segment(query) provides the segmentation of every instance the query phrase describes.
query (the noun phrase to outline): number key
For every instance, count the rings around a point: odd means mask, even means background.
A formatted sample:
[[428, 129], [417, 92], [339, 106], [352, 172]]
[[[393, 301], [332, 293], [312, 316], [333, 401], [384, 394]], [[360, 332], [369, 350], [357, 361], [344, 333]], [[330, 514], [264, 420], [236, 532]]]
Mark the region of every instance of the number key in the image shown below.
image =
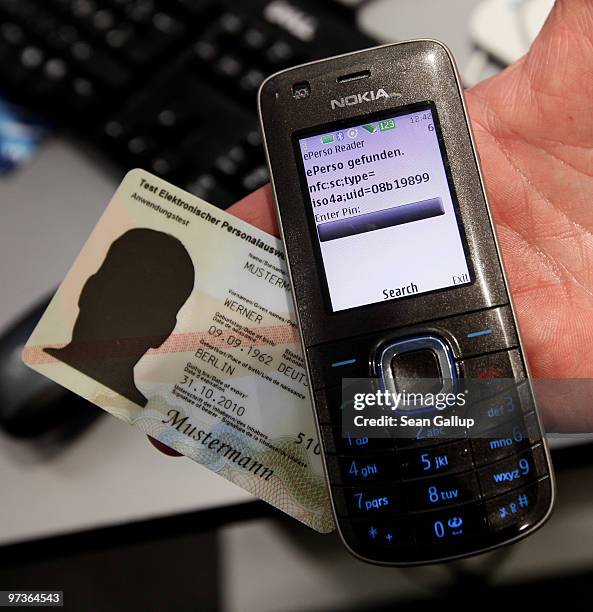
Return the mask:
[[472, 467], [472, 459], [468, 440], [462, 440], [449, 444], [432, 448], [423, 448], [398, 451], [397, 456], [400, 464], [403, 479], [412, 479], [420, 477], [454, 473], [466, 470]]
[[474, 471], [461, 474], [436, 478], [427, 478], [406, 483], [406, 487], [408, 506], [412, 511], [434, 509], [466, 503], [477, 499], [480, 495], [477, 477]]
[[414, 535], [419, 545], [434, 545], [453, 546], [479, 535], [484, 530], [485, 524], [483, 512], [479, 504], [469, 504], [468, 505], [435, 512], [426, 512], [413, 515]]
[[375, 438], [342, 431], [338, 428], [334, 428], [326, 426], [321, 426], [321, 433], [323, 440], [326, 453], [342, 453], [346, 454], [357, 453], [366, 453], [374, 451], [390, 451], [394, 449], [394, 441], [390, 438]]
[[379, 487], [333, 487], [333, 498], [337, 514], [343, 516], [369, 517], [374, 515], [395, 514], [405, 513], [406, 509], [402, 487], [396, 484]]
[[385, 455], [359, 455], [343, 456], [339, 457], [328, 455], [326, 461], [331, 480], [334, 482], [344, 484], [355, 484], [369, 482], [391, 482], [399, 480], [399, 470], [398, 462], [394, 455], [389, 454]]
[[479, 480], [484, 497], [492, 497], [519, 487], [547, 473], [547, 463], [542, 446], [538, 444], [535, 448], [487, 466], [479, 470]]

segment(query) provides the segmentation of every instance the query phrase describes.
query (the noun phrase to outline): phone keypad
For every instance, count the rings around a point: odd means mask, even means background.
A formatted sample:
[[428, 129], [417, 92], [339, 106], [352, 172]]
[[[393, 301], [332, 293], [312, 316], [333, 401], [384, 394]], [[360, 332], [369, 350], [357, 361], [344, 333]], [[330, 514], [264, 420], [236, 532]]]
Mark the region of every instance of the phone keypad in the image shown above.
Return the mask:
[[317, 409], [333, 501], [340, 530], [349, 547], [357, 554], [381, 561], [406, 563], [448, 558], [495, 546], [515, 537], [544, 518], [550, 507], [552, 486], [548, 462], [530, 388], [527, 383], [513, 384], [526, 378], [509, 307], [500, 307], [462, 317], [453, 317], [422, 328], [447, 340], [453, 351], [455, 364], [461, 378], [486, 381], [479, 402], [465, 408], [452, 408], [459, 417], [474, 417], [478, 425], [470, 431], [449, 427], [431, 428], [419, 427], [414, 436], [393, 439], [387, 431], [380, 437], [369, 437], [342, 430], [342, 378], [376, 376], [369, 358], [382, 342], [378, 335], [308, 350]]

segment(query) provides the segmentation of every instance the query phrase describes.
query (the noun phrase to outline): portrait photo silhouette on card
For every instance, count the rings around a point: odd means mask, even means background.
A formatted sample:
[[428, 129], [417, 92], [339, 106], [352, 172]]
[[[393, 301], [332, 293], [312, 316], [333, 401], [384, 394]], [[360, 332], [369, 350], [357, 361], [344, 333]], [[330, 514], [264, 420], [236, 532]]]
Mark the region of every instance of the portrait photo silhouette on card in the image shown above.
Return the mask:
[[164, 232], [142, 228], [127, 231], [112, 243], [99, 270], [87, 279], [78, 301], [79, 313], [73, 328], [71, 342], [62, 348], [44, 348], [45, 352], [144, 408], [148, 399], [137, 389], [134, 378], [134, 367], [149, 349], [160, 347], [171, 334], [177, 322], [177, 315], [193, 291], [195, 276], [194, 265], [186, 249], [178, 239]]

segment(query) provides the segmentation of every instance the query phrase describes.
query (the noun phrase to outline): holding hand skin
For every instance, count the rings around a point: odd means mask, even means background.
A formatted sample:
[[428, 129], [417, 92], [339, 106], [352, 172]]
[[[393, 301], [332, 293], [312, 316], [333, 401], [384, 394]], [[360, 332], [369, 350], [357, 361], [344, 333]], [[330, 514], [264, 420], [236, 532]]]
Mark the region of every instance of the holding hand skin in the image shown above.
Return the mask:
[[[466, 99], [494, 220], [517, 314], [525, 351], [533, 377], [550, 379], [593, 378], [593, 115], [591, 108], [593, 97], [593, 0], [558, 0], [529, 53], [501, 73], [467, 91]], [[593, 432], [593, 398], [583, 397], [578, 401], [540, 403], [545, 429], [552, 432]], [[229, 208], [228, 212], [272, 234], [279, 236], [271, 187], [267, 185]], [[159, 444], [158, 448], [171, 454], [171, 450]]]

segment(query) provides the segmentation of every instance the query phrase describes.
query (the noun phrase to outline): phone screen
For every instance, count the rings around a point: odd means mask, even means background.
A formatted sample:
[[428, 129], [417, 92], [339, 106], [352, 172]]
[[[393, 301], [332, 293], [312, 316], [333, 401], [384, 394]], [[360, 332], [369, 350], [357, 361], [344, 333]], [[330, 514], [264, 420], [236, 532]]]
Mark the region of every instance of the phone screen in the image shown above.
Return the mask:
[[472, 281], [454, 193], [434, 107], [428, 103], [378, 119], [366, 121], [362, 118], [330, 131], [325, 127], [298, 137], [296, 143], [322, 262], [332, 311], [336, 312], [388, 300], [392, 300], [466, 284]]

